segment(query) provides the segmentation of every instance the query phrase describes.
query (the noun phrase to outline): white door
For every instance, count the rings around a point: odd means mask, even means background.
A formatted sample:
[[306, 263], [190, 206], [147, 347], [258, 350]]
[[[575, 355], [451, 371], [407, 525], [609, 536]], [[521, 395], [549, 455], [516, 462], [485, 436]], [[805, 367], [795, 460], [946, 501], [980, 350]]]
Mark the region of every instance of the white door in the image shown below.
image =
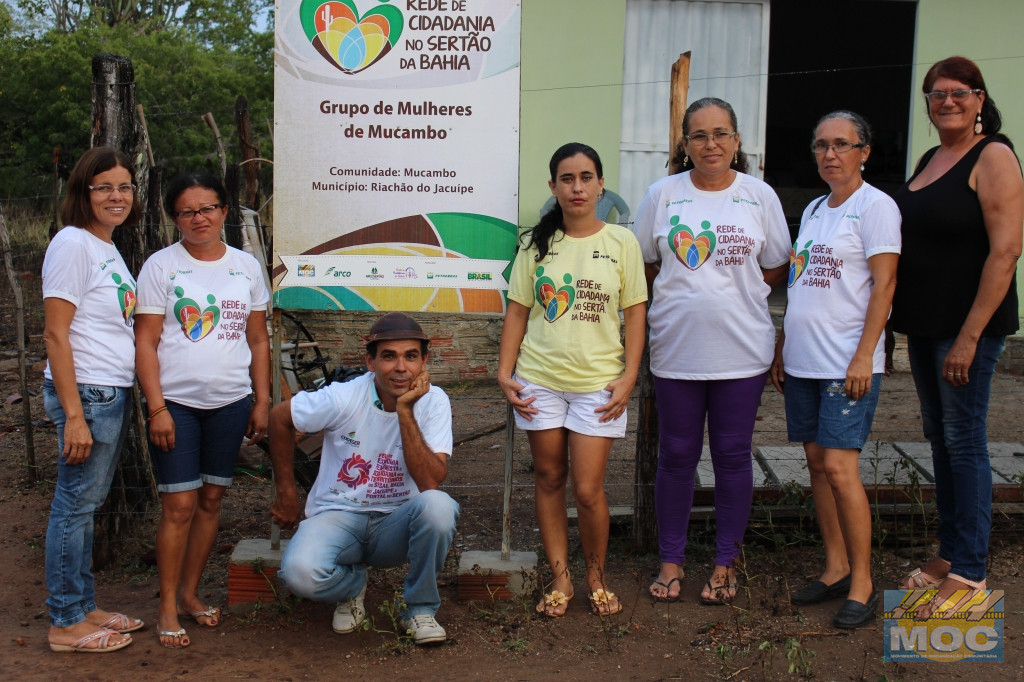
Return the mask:
[[769, 0], [698, 2], [683, 0], [627, 0], [623, 78], [623, 95], [620, 146], [620, 186], [617, 191], [629, 204], [634, 213], [647, 187], [667, 173], [669, 126], [669, 99], [671, 68], [681, 53], [691, 51], [688, 102], [710, 96], [719, 97], [732, 105], [738, 117], [743, 149], [748, 156], [752, 174], [762, 177], [766, 120], [768, 58]]

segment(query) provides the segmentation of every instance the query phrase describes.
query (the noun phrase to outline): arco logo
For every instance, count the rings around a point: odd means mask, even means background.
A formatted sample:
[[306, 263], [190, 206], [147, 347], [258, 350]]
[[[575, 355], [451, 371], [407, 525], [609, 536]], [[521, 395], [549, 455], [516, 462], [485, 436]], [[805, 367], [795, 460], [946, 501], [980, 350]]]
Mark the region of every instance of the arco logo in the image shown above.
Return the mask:
[[354, 0], [302, 0], [300, 7], [300, 19], [305, 34], [312, 45], [330, 64], [346, 74], [355, 74], [368, 68], [387, 55], [396, 44], [403, 30], [404, 20], [401, 11], [392, 5], [381, 4], [360, 15]]

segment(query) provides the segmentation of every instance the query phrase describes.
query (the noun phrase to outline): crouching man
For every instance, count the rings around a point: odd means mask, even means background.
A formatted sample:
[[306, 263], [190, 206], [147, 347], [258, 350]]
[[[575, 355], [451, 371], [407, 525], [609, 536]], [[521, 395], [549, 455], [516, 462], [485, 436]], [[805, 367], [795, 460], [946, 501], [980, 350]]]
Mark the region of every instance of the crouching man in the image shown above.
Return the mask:
[[345, 634], [358, 629], [365, 619], [366, 566], [390, 567], [410, 563], [403, 590], [407, 610], [401, 622], [419, 645], [446, 641], [446, 632], [433, 617], [441, 604], [436, 580], [451, 544], [459, 512], [458, 504], [438, 488], [445, 479], [453, 442], [451, 403], [439, 387], [432, 387], [425, 367], [428, 357], [428, 338], [416, 321], [402, 313], [388, 313], [375, 322], [367, 339], [366, 363], [371, 372], [347, 383], [335, 383], [313, 393], [300, 393], [272, 409], [268, 436], [278, 492], [270, 513], [281, 528], [293, 527], [300, 515], [293, 466], [295, 432], [325, 432], [319, 474], [306, 500], [305, 517], [285, 550], [278, 575], [292, 593], [315, 601], [337, 602], [332, 625], [335, 632]]

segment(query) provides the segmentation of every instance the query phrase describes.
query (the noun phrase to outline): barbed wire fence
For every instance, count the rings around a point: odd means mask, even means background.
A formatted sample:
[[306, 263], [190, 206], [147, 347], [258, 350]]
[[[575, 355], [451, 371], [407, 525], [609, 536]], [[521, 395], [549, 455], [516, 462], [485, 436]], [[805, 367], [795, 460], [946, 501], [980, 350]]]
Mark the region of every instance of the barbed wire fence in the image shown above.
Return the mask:
[[[474, 431], [461, 429], [456, 411], [456, 447], [445, 488], [462, 506], [459, 541], [469, 548], [492, 548], [501, 532], [501, 500], [503, 489], [504, 404], [498, 393], [481, 397], [474, 391], [472, 401], [461, 407], [458, 386], [451, 389], [457, 408], [486, 416], [485, 424]], [[29, 390], [40, 391], [44, 358], [41, 267], [54, 214], [51, 194], [5, 198], [0, 205], [11, 240], [11, 271], [24, 292], [23, 331], [28, 350]], [[898, 363], [903, 347], [899, 347], [896, 376], [884, 382], [870, 442], [889, 443], [923, 441], [917, 409], [917, 396], [905, 366]], [[53, 486], [56, 472], [55, 440], [37, 396], [22, 396], [23, 400], [32, 398], [32, 423], [23, 423], [21, 403], [11, 400], [0, 401], [0, 428], [10, 439], [23, 430], [31, 430], [40, 435], [36, 464], [25, 463], [27, 480], [31, 478], [28, 467], [43, 485]], [[616, 442], [608, 466], [606, 490], [615, 519], [629, 518], [636, 496], [634, 444], [638, 411], [635, 398], [630, 404], [629, 438]], [[783, 481], [772, 481], [755, 460], [755, 517], [751, 528], [771, 539], [770, 527], [783, 507], [801, 520], [810, 518], [805, 491], [794, 490]], [[1024, 443], [1024, 403], [1019, 376], [1001, 373], [994, 385], [989, 430], [991, 443]], [[533, 510], [532, 461], [524, 433], [514, 434], [512, 520], [518, 541], [540, 545]], [[267, 479], [242, 473], [235, 480], [242, 494], [228, 493], [222, 514], [222, 526], [244, 525], [269, 509], [270, 485]], [[17, 370], [17, 313], [14, 292], [7, 277], [0, 277], [0, 318], [5, 322], [0, 338], [0, 373], [6, 385]], [[781, 397], [769, 388], [765, 391], [754, 435], [754, 449], [765, 446], [789, 446]], [[923, 504], [916, 486], [897, 483], [899, 472], [878, 470], [874, 481], [864, 481], [876, 489], [875, 505]], [[695, 523], [713, 524], [711, 488], [700, 487], [696, 497]], [[154, 526], [160, 510], [148, 504], [126, 510], [144, 519], [139, 528]], [[1018, 530], [1020, 510], [1008, 507], [996, 519], [997, 526]], [[140, 555], [151, 545], [151, 537], [119, 538]], [[118, 478], [110, 494], [126, 500], [145, 490], [127, 488]], [[327, 348], [336, 357], [359, 355], [359, 348]], [[146, 449], [145, 435], [133, 429], [129, 436], [137, 448]], [[203, 112], [154, 112], [153, 116], [199, 115]], [[757, 514], [758, 505], [775, 505], [775, 514]], [[267, 506], [252, 508], [250, 493], [255, 492]], [[262, 226], [267, 235], [272, 234], [273, 226], [266, 220]], [[160, 226], [173, 235], [173, 225], [165, 220]], [[693, 418], [688, 415], [664, 415], [660, 418]], [[236, 219], [228, 225], [240, 230], [241, 222]], [[127, 479], [138, 480], [140, 472], [131, 472]], [[876, 490], [887, 491], [882, 502]], [[253, 208], [267, 208], [257, 200]]]

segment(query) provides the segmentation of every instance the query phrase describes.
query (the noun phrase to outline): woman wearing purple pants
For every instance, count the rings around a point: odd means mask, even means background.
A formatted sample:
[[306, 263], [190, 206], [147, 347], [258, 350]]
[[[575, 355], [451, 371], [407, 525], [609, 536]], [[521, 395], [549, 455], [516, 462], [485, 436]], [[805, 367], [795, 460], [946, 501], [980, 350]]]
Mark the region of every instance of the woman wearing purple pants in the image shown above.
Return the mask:
[[653, 292], [649, 316], [651, 368], [654, 378], [660, 426], [660, 451], [655, 491], [661, 570], [649, 591], [656, 600], [678, 600], [697, 464], [701, 457], [706, 419], [715, 480], [716, 538], [715, 566], [700, 595], [701, 603], [720, 606], [736, 595], [735, 564], [749, 517], [753, 486], [751, 447], [756, 414], [773, 356], [775, 332], [766, 301], [771, 288], [784, 278], [790, 249], [788, 229], [778, 197], [765, 183], [745, 173], [747, 168], [733, 107], [718, 98], [705, 98], [690, 104], [683, 121], [682, 172], [660, 180], [647, 190], [633, 228], [640, 242]]

